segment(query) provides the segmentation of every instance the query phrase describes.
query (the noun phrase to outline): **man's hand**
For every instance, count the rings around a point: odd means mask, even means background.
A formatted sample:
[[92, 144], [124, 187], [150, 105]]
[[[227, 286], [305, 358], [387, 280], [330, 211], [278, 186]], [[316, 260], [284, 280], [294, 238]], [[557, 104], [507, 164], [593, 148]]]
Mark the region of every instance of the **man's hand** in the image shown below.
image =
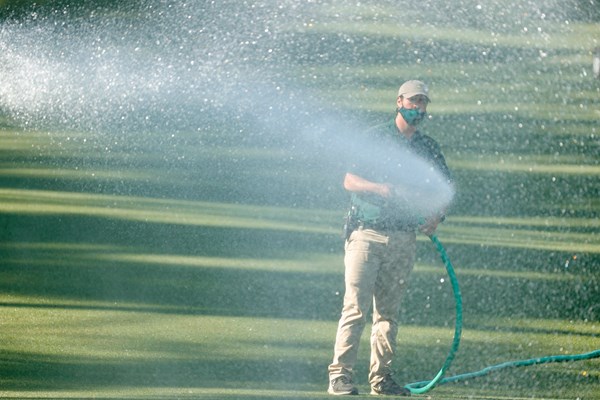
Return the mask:
[[382, 197], [386, 199], [390, 198], [394, 193], [394, 186], [388, 183], [381, 183], [376, 185], [376, 193]]
[[431, 236], [436, 230], [439, 224], [442, 222], [443, 218], [442, 216], [437, 215], [433, 217], [431, 217], [425, 221], [425, 223], [419, 226], [419, 230], [424, 234], [428, 236]]

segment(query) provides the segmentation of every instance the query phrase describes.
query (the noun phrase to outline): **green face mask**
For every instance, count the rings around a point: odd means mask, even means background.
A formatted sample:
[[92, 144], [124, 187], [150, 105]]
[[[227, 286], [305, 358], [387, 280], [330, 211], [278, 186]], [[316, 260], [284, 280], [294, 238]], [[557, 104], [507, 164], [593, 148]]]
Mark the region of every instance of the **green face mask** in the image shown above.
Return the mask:
[[428, 113], [418, 110], [420, 109], [407, 109], [404, 107], [400, 107], [402, 108], [398, 108], [397, 112], [401, 114], [404, 119], [409, 125], [414, 126], [418, 125], [425, 117]]

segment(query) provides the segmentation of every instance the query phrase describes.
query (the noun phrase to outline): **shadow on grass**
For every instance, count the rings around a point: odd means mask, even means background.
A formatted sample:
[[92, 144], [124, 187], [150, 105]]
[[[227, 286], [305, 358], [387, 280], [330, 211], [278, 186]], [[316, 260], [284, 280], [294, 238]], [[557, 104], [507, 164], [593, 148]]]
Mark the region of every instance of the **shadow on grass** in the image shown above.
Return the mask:
[[[3, 260], [2, 275], [6, 278], [0, 286], [2, 292], [22, 296], [42, 296], [52, 299], [59, 304], [67, 300], [91, 300], [139, 304], [165, 312], [226, 315], [267, 316], [286, 318], [331, 319], [336, 315], [339, 297], [334, 293], [340, 290], [341, 277], [330, 273], [310, 273], [287, 271], [284, 259], [297, 258], [307, 249], [323, 253], [330, 252], [331, 240], [323, 236], [258, 230], [226, 229], [120, 222], [113, 221], [108, 224], [95, 218], [49, 217], [32, 217], [16, 217], [11, 222], [11, 244], [33, 242], [33, 246], [13, 247], [9, 245], [1, 250]], [[259, 267], [246, 269], [242, 266], [210, 265], [212, 256], [216, 263], [242, 258]], [[202, 258], [202, 266], [177, 265], [182, 255]], [[89, 243], [92, 249], [69, 247], [68, 242], [80, 244]], [[153, 261], [153, 256], [163, 259], [174, 256], [168, 265]], [[132, 255], [144, 255], [143, 260], [128, 259]], [[261, 260], [276, 259], [263, 268]], [[58, 244], [56, 248], [47, 248], [43, 244]], [[277, 267], [277, 259], [282, 259], [283, 266]], [[122, 260], [118, 257], [123, 253], [127, 255]]]
[[[325, 392], [328, 349], [323, 352], [324, 356], [318, 359], [306, 357], [279, 359], [264, 357], [259, 360], [247, 358], [209, 358], [188, 343], [182, 343], [179, 350], [194, 359], [183, 360], [175, 358], [148, 359], [139, 361], [122, 360], [113, 362], [64, 356], [49, 356], [4, 352], [0, 366], [4, 391], [35, 391], [64, 390], [89, 391], [136, 387], [160, 390], [160, 388], [218, 389], [238, 389], [262, 391], [282, 390], [282, 398], [294, 398], [283, 393], [312, 390]], [[472, 380], [447, 384], [439, 387], [468, 393], [503, 394], [535, 394], [542, 397], [573, 393], [593, 393], [600, 382], [597, 374], [581, 374], [582, 369], [593, 368], [591, 364], [586, 365], [562, 364], [558, 368], [555, 364], [503, 370]], [[417, 347], [408, 352], [399, 361], [404, 362], [397, 371], [397, 380], [406, 383], [430, 378], [436, 372], [435, 367], [441, 363], [440, 349]], [[357, 382], [363, 391], [367, 386], [365, 366], [361, 364], [357, 369]], [[457, 368], [453, 368], [446, 376], [451, 376]], [[481, 363], [485, 363], [484, 358], [476, 358]], [[228, 398], [220, 393], [218, 398]], [[122, 398], [131, 398], [127, 394]]]
[[[341, 244], [339, 237], [311, 233], [147, 223], [79, 216], [29, 216], [5, 214], [0, 220], [3, 227], [1, 251], [0, 292], [6, 297], [1, 307], [26, 310], [60, 309], [67, 310], [97, 310], [174, 315], [241, 317], [332, 322], [331, 342], [340, 308], [343, 279]], [[168, 352], [163, 356], [131, 360], [47, 354], [42, 351], [2, 351], [0, 373], [4, 390], [91, 390], [108, 387], [207, 388], [237, 388], [241, 385], [249, 389], [324, 390], [331, 343], [315, 342], [319, 356], [309, 355], [277, 357], [267, 352], [261, 357], [247, 355], [215, 357], [220, 342], [209, 342], [217, 348], [209, 352], [197, 343], [176, 340], [155, 345]], [[599, 295], [597, 276], [586, 273], [567, 274], [531, 279], [517, 274], [524, 269], [506, 260], [539, 260], [545, 252], [529, 249], [502, 248], [494, 249], [454, 244], [448, 249], [451, 257], [456, 257], [468, 327], [495, 331], [502, 328], [479, 325], [479, 319], [494, 317], [574, 319], [596, 318], [598, 309], [591, 309]], [[415, 270], [402, 314], [403, 324], [452, 328], [454, 315], [452, 296], [440, 262], [427, 244], [420, 242], [421, 263], [439, 265], [439, 273]], [[503, 372], [475, 384], [489, 392], [501, 392], [511, 385], [517, 390], [541, 379], [547, 387], [536, 389], [541, 393], [571, 392], [599, 384], [597, 377], [574, 377], [572, 371], [558, 371], [535, 367], [528, 377]], [[397, 370], [406, 380], [420, 380], [435, 373], [434, 368], [442, 362], [448, 348], [446, 343], [433, 343], [405, 349]], [[303, 261], [308, 254], [324, 254], [337, 264], [310, 269], [310, 259], [306, 259], [306, 269], [286, 270], [286, 260]], [[521, 333], [574, 334], [569, 331], [522, 328]], [[471, 344], [471, 354], [485, 354], [487, 344]], [[253, 266], [226, 264], [232, 260], [249, 260]], [[191, 265], [178, 264], [182, 257], [201, 261]], [[366, 377], [367, 364], [357, 367], [357, 376]], [[488, 275], [482, 265], [493, 266]], [[477, 368], [485, 367], [483, 356]], [[472, 268], [482, 273], [467, 273]]]
[[[0, 215], [1, 241], [0, 292], [8, 298], [0, 306], [21, 309], [100, 310], [156, 314], [264, 318], [331, 322], [332, 327], [339, 316], [343, 288], [342, 244], [338, 236], [252, 229], [235, 229], [136, 222], [93, 217], [54, 215]], [[319, 348], [321, 357], [282, 358], [211, 357], [188, 342], [165, 344], [172, 352], [197, 357], [192, 360], [169, 356], [159, 359], [106, 361], [89, 357], [71, 357], [32, 352], [2, 352], [0, 371], [4, 390], [39, 390], [139, 386], [151, 387], [238, 388], [241, 384], [248, 388], [325, 389], [325, 373], [331, 350], [329, 346]], [[468, 328], [502, 332], [502, 328], [479, 323], [491, 317], [598, 320], [599, 283], [592, 258], [580, 257], [582, 269], [567, 272], [556, 270], [571, 254], [505, 247], [499, 248], [454, 244], [447, 249], [458, 270]], [[258, 171], [269, 172], [253, 160], [237, 165], [230, 160], [222, 162], [220, 171], [201, 170], [204, 162], [211, 166], [219, 157], [214, 155], [185, 164], [172, 167], [153, 157], [140, 162], [138, 169], [169, 172], [182, 179], [174, 183], [167, 180], [126, 182], [86, 178], [78, 180], [15, 177], [8, 173], [2, 180], [3, 186], [172, 198], [204, 198], [217, 201], [244, 198], [260, 205], [295, 200], [302, 206], [331, 205], [326, 198], [315, 201], [298, 195], [317, 172], [306, 173], [301, 184], [282, 175], [268, 181], [282, 191], [281, 198], [264, 201], [258, 188], [237, 186], [245, 177]], [[573, 188], [582, 187], [579, 198], [587, 202], [595, 181], [591, 176], [567, 177], [546, 188], [547, 175], [463, 170], [456, 175], [461, 186], [455, 207], [466, 215], [560, 215], [559, 203], [540, 207], [532, 198], [572, 199]], [[404, 324], [452, 328], [454, 316], [453, 301], [442, 265], [431, 249], [420, 245], [421, 263], [439, 265], [439, 273], [414, 272], [402, 314]], [[537, 370], [527, 378], [509, 374], [483, 379], [481, 385], [491, 391], [530, 385], [529, 379], [547, 384], [551, 395], [563, 386], [575, 394], [577, 386], [598, 385], [597, 377], [572, 379], [572, 372]], [[447, 345], [431, 344], [406, 350], [405, 364], [398, 368], [403, 375], [419, 380], [432, 374], [447, 352]], [[43, 165], [72, 167], [80, 162], [76, 155], [62, 159], [37, 157]], [[322, 254], [337, 260], [319, 270], [308, 268], [313, 254]], [[519, 327], [521, 333], [547, 333], [594, 337], [565, 330], [549, 330]], [[286, 270], [285, 260], [306, 261], [307, 271]], [[203, 263], [191, 266], [178, 264], [182, 257], [203, 258]], [[132, 166], [106, 161], [108, 171]], [[518, 273], [533, 270], [548, 276], [532, 278]], [[582, 209], [573, 216], [590, 217], [590, 209]], [[85, 160], [92, 171], [103, 162]], [[286, 168], [298, 165], [283, 160], [276, 166]], [[476, 344], [474, 353], [485, 352], [486, 344]], [[239, 260], [250, 260], [255, 267], [246, 269]], [[231, 265], [218, 264], [220, 259], [238, 260]], [[364, 377], [367, 371], [364, 363], [356, 372]], [[330, 175], [322, 181], [338, 184]]]
[[[293, 232], [141, 223], [75, 216], [11, 216], [3, 217], [7, 230], [3, 235], [0, 291], [22, 297], [43, 296], [60, 305], [70, 301], [85, 300], [139, 304], [156, 311], [187, 314], [257, 316], [283, 318], [321, 320], [337, 320], [343, 289], [342, 243], [337, 236]], [[455, 253], [466, 314], [474, 317], [487, 315], [538, 318], [595, 319], [599, 313], [594, 301], [600, 294], [598, 278], [590, 272], [574, 273], [538, 268], [549, 275], [535, 278], [518, 275], [519, 266], [506, 260], [540, 260], [545, 252], [525, 249], [483, 249], [473, 246], [453, 245], [449, 253], [452, 258]], [[431, 325], [446, 325], [453, 315], [452, 297], [442, 264], [431, 247], [422, 244], [418, 252], [424, 255], [421, 261], [440, 266], [439, 274], [413, 274], [403, 315], [406, 322]], [[314, 268], [308, 254], [322, 254], [333, 263]], [[302, 268], [288, 270], [286, 260], [295, 260]], [[461, 268], [467, 273], [470, 265], [479, 268], [480, 273], [470, 273], [460, 276]], [[482, 265], [491, 267], [488, 275]], [[505, 270], [502, 276], [493, 273]]]
[[3, 354], [2, 373], [4, 390], [25, 390], [74, 389], [128, 386], [142, 387], [239, 388], [242, 384], [245, 388], [266, 389], [274, 383], [285, 384], [290, 391], [304, 389], [308, 383], [323, 381], [323, 366], [316, 366], [307, 359], [278, 361], [266, 358], [258, 361], [237, 358], [225, 359], [208, 359], [188, 344], [181, 344], [181, 353], [198, 355], [196, 360], [156, 359], [129, 362], [122, 360], [118, 362], [107, 362], [58, 356], [53, 358], [20, 354]]

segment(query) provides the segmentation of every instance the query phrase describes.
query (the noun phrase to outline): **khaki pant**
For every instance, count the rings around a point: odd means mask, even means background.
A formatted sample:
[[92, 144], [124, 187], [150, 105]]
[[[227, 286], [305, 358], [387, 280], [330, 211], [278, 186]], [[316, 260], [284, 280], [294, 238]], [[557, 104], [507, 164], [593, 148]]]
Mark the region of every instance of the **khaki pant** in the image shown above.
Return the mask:
[[409, 276], [414, 266], [416, 249], [416, 232], [397, 232], [383, 233], [368, 229], [360, 229], [353, 232], [345, 246], [345, 291], [343, 308], [337, 331], [333, 362], [329, 367], [329, 380], [344, 376], [352, 377], [354, 366], [357, 360], [360, 338], [365, 327], [368, 312], [373, 306], [373, 323], [371, 331], [371, 352], [369, 382], [373, 385], [382, 380], [386, 375], [391, 374], [391, 363], [395, 353], [400, 306]]

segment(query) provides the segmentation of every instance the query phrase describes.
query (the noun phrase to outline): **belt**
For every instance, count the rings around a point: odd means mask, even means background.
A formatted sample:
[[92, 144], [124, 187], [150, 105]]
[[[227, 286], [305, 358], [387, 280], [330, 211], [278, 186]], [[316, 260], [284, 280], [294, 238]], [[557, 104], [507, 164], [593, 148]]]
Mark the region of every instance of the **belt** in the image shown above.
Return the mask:
[[417, 230], [418, 225], [414, 223], [399, 221], [376, 221], [372, 222], [358, 221], [358, 228], [371, 229], [381, 231], [395, 231], [412, 232]]

